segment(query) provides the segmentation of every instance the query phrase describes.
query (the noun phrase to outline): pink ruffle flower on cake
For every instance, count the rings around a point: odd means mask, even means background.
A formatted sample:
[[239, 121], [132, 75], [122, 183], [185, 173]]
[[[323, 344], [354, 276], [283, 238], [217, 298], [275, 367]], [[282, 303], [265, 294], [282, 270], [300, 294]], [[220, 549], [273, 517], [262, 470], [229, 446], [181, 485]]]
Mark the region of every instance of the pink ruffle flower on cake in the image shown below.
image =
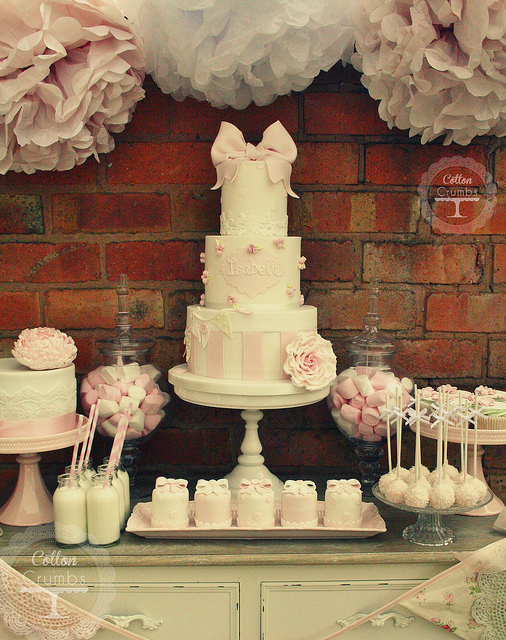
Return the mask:
[[201, 264], [205, 264], [205, 258], [206, 260], [205, 252], [201, 252], [199, 257], [200, 261]]
[[227, 301], [229, 305], [234, 306], [236, 306], [238, 301], [237, 297], [230, 293], [229, 293], [227, 297]]
[[273, 243], [277, 249], [281, 249], [285, 248], [284, 245], [285, 241], [284, 238], [276, 238], [273, 242]]
[[218, 257], [222, 255], [222, 254], [225, 249], [225, 245], [218, 241], [216, 241], [215, 250], [216, 254]]
[[207, 284], [210, 278], [210, 275], [208, 270], [204, 270], [201, 275], [201, 279], [203, 283], [203, 284]]
[[303, 270], [306, 269], [306, 258], [303, 256], [301, 256], [298, 261], [298, 266], [299, 270]]
[[3, 0], [0, 28], [0, 81], [2, 92], [0, 111], [0, 174], [10, 171], [32, 173], [36, 170], [68, 170], [83, 163], [90, 156], [110, 152], [115, 146], [111, 133], [121, 132], [130, 120], [137, 102], [144, 97], [143, 83], [145, 62], [141, 41], [114, 0]]
[[22, 331], [14, 345], [12, 352], [17, 361], [33, 370], [47, 370], [67, 367], [73, 362], [77, 355], [77, 349], [73, 339], [66, 334], [54, 328], [40, 327], [41, 328], [27, 329]]
[[456, 143], [467, 146], [476, 135], [504, 136], [506, 132], [506, 6], [504, 2], [485, 1], [421, 0], [368, 0], [363, 2], [356, 16], [357, 27], [355, 44], [356, 52], [352, 57], [354, 67], [363, 73], [362, 82], [374, 99], [379, 100], [379, 115], [390, 126], [409, 130], [410, 136], [421, 134], [421, 142], [425, 143], [444, 134], [444, 144]]
[[301, 333], [286, 346], [287, 357], [283, 366], [285, 373], [289, 375], [294, 386], [314, 391], [328, 387], [336, 375], [336, 358], [331, 343], [315, 332], [309, 331]]
[[261, 248], [262, 247], [252, 244], [251, 244], [246, 248], [247, 253], [256, 254]]

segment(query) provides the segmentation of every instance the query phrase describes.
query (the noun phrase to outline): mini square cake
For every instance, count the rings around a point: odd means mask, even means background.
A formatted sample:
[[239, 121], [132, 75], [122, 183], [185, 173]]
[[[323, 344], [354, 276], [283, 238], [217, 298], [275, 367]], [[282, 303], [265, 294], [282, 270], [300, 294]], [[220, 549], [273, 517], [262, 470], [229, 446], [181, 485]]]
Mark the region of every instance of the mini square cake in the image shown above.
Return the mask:
[[318, 526], [318, 506], [316, 486], [314, 482], [310, 481], [296, 480], [289, 480], [285, 482], [284, 489], [281, 495], [281, 526], [300, 528], [311, 528]]
[[197, 483], [194, 498], [195, 522], [196, 527], [201, 528], [221, 529], [230, 527], [232, 523], [232, 514], [231, 493], [229, 489], [227, 479], [211, 480], [206, 480], [200, 479]]
[[329, 527], [346, 528], [357, 528], [361, 526], [362, 518], [362, 496], [361, 485], [359, 481], [355, 479], [348, 480], [328, 480], [325, 496], [325, 506], [324, 525]]
[[152, 505], [151, 526], [159, 528], [163, 527], [172, 529], [189, 527], [189, 493], [187, 488], [188, 480], [160, 477], [156, 479], [155, 488], [152, 493]]
[[239, 488], [237, 498], [237, 526], [257, 529], [274, 527], [275, 523], [275, 498], [271, 480], [267, 479], [251, 479], [253, 480], [242, 479]]

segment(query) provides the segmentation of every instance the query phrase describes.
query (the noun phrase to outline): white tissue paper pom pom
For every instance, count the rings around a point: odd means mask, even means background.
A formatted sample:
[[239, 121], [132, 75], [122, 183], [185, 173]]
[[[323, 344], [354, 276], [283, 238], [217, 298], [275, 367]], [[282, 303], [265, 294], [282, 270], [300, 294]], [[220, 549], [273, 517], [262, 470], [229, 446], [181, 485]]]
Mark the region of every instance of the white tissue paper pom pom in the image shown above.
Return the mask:
[[230, 106], [241, 110], [252, 102], [260, 106], [268, 105], [278, 96], [305, 89], [321, 71], [329, 70], [339, 60], [350, 62], [353, 48], [354, 34], [354, 15], [359, 5], [359, 0], [307, 0], [303, 2], [291, 0], [120, 0], [124, 11], [144, 39], [147, 55], [146, 70], [164, 92], [181, 101], [189, 96], [201, 101], [207, 101], [216, 107]]
[[114, 0], [0, 0], [0, 175], [12, 169], [18, 172], [32, 173], [36, 170], [66, 170], [83, 163], [89, 156], [112, 151], [115, 142], [109, 132], [120, 132], [130, 119], [137, 101], [143, 98], [144, 60], [141, 42]]
[[353, 66], [363, 73], [362, 81], [373, 98], [380, 101], [378, 114], [391, 126], [409, 130], [410, 135], [420, 134], [422, 144], [444, 134], [446, 144], [453, 142], [466, 145], [477, 135], [506, 135], [506, 4], [492, 0], [461, 2], [441, 0], [361, 0], [362, 7], [357, 14], [356, 52], [352, 57]]

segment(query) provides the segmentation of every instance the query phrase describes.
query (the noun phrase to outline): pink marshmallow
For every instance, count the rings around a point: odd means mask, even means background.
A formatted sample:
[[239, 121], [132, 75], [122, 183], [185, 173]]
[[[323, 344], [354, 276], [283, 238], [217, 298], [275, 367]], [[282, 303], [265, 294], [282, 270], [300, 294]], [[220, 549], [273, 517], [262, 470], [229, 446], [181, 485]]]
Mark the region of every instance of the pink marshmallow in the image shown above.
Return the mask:
[[87, 374], [87, 378], [90, 385], [94, 388], [95, 388], [100, 384], [104, 384], [105, 382], [102, 377], [101, 375], [101, 371], [103, 367], [98, 367], [98, 368], [92, 371]]
[[358, 429], [361, 434], [365, 436], [366, 435], [370, 435], [374, 433], [374, 431], [373, 427], [363, 422], [359, 422]]
[[92, 389], [92, 390], [86, 393], [84, 397], [84, 401], [90, 406], [96, 403], [99, 397], [98, 391], [94, 389]]
[[370, 379], [371, 383], [375, 390], [384, 390], [387, 384], [392, 381], [392, 377], [381, 371], [375, 371], [373, 375], [372, 375]]
[[360, 393], [350, 399], [349, 404], [352, 406], [361, 410], [367, 400]]
[[153, 414], [149, 414], [145, 416], [144, 427], [145, 429], [152, 430], [158, 425], [162, 418], [162, 413]]
[[387, 430], [386, 423], [382, 421], [381, 421], [374, 427], [374, 431], [378, 436], [382, 437], [386, 437], [387, 435]]
[[118, 380], [117, 380], [110, 386], [112, 386], [120, 390], [121, 392], [121, 388], [122, 382]]
[[331, 407], [339, 410], [346, 401], [342, 395], [337, 391], [336, 387], [332, 387], [330, 393]]
[[379, 411], [376, 407], [372, 407], [365, 405], [362, 411], [362, 421], [368, 425], [372, 427], [378, 423], [380, 419], [380, 415]]
[[344, 398], [348, 400], [350, 399], [359, 393], [359, 391], [353, 379], [351, 378], [345, 378], [339, 382], [336, 386], [338, 391]]
[[134, 384], [144, 389], [147, 394], [154, 389], [156, 385], [152, 378], [146, 373], [142, 373], [135, 381]]
[[412, 397], [407, 390], [403, 387], [402, 388], [402, 400], [403, 406], [406, 406], [411, 402], [412, 398]]
[[104, 384], [98, 386], [97, 390], [98, 392], [98, 396], [100, 399], [111, 400], [115, 402], [119, 403], [121, 396], [121, 392], [118, 388], [111, 385]]
[[128, 382], [120, 381], [120, 389], [122, 394], [124, 395], [128, 395], [128, 391], [129, 389], [133, 384], [133, 382]]
[[151, 415], [156, 414], [164, 403], [165, 399], [159, 394], [155, 395], [157, 396], [149, 395], [144, 399], [140, 405], [140, 409], [147, 415]]
[[358, 365], [355, 369], [357, 375], [364, 375], [369, 376], [372, 370], [371, 367]]
[[113, 424], [117, 426], [119, 423], [120, 419], [121, 419], [123, 414], [119, 412], [117, 412], [109, 417], [108, 420]]
[[383, 390], [378, 390], [368, 396], [366, 400], [367, 405], [371, 407], [379, 407], [377, 406], [385, 405], [388, 399], [388, 394]]
[[141, 437], [142, 434], [140, 432], [133, 429], [129, 427], [126, 432], [126, 439], [135, 439]]
[[85, 377], [82, 382], [80, 387], [80, 391], [82, 395], [93, 389], [87, 377]]
[[358, 425], [361, 417], [361, 413], [360, 409], [358, 409], [347, 404], [345, 404], [341, 409], [341, 415], [343, 419], [347, 421]]

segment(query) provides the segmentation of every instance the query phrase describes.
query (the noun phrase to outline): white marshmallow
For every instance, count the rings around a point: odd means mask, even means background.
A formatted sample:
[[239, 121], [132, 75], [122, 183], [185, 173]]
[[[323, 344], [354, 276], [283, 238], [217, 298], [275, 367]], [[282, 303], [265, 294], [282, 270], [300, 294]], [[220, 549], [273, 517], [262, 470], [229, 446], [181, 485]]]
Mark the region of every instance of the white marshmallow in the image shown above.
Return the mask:
[[409, 393], [413, 390], [414, 386], [412, 380], [406, 377], [401, 378], [401, 383], [404, 388]]
[[98, 415], [101, 417], [107, 418], [118, 412], [119, 406], [117, 402], [111, 400], [101, 399], [99, 405]]
[[115, 436], [117, 429], [117, 425], [113, 424], [110, 420], [105, 420], [100, 426], [107, 434], [111, 436]]
[[139, 408], [132, 416], [128, 426], [136, 431], [140, 432], [144, 429], [145, 415]]
[[162, 372], [156, 367], [152, 364], [148, 364], [144, 365], [140, 366], [141, 373], [147, 373], [156, 383], [162, 376]]
[[136, 412], [139, 407], [140, 401], [136, 399], [129, 396], [122, 396], [122, 397], [119, 403], [119, 412], [123, 413], [128, 410], [131, 404], [131, 413]]
[[117, 367], [113, 366], [104, 366], [100, 373], [104, 381], [107, 384], [111, 385], [118, 380], [118, 376]]
[[120, 366], [117, 367], [117, 374], [119, 379], [124, 382], [134, 382], [141, 372], [139, 363], [133, 362], [126, 365]]
[[354, 435], [358, 430], [358, 426], [355, 424], [345, 420], [339, 415], [337, 418], [337, 423], [341, 430], [349, 436]]
[[355, 379], [355, 383], [363, 397], [366, 397], [374, 392], [375, 390], [368, 376], [364, 374], [362, 375], [358, 375]]
[[146, 396], [146, 390], [141, 387], [135, 386], [137, 385], [132, 385], [128, 390], [128, 397], [133, 398], [140, 401], [139, 402], [139, 403], [143, 401]]
[[356, 371], [354, 367], [350, 367], [338, 374], [336, 381], [337, 382], [344, 378], [351, 378], [353, 379], [357, 377], [357, 375]]

